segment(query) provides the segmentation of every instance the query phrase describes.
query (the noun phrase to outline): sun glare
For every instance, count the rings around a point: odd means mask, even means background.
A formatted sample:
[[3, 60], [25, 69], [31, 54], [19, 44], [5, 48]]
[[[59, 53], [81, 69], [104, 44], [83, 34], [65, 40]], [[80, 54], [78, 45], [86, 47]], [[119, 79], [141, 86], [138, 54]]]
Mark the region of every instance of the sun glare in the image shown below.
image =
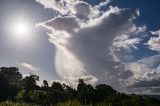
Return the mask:
[[16, 22], [12, 23], [11, 28], [12, 31], [10, 32], [14, 34], [11, 34], [16, 38], [20, 40], [24, 40], [22, 41], [27, 40], [31, 33], [31, 25], [27, 22], [29, 21], [23, 20], [17, 20], [19, 21], [14, 21]]
[[20, 35], [22, 35], [27, 34], [28, 30], [28, 26], [24, 23], [20, 22], [22, 23], [18, 23], [15, 28], [16, 33]]

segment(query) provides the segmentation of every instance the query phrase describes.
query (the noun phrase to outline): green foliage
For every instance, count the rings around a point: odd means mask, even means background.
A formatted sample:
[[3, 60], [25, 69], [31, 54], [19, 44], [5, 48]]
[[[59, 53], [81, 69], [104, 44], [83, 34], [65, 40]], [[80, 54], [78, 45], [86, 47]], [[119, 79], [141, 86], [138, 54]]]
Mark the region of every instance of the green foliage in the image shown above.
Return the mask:
[[80, 92], [80, 90], [84, 87], [82, 86], [86, 85], [83, 80], [84, 79], [79, 79], [78, 83], [79, 83], [77, 87], [77, 91]]
[[44, 86], [48, 87], [48, 83], [45, 79], [43, 82], [43, 86]]
[[80, 90], [78, 93], [78, 96], [81, 103], [83, 104], [87, 103], [85, 104], [89, 104], [93, 102], [95, 97], [95, 93], [94, 89], [91, 85], [87, 85], [85, 84]]
[[36, 81], [39, 81], [39, 76], [31, 74], [29, 74], [31, 75], [26, 77], [22, 80], [23, 86], [26, 91], [27, 92], [31, 90], [36, 90], [40, 88], [36, 85]]
[[67, 98], [67, 100], [75, 100], [73, 99], [77, 98], [78, 92], [76, 91], [77, 90], [67, 85], [63, 84], [64, 88], [63, 86], [65, 93], [65, 94]]
[[19, 90], [19, 94], [18, 92], [16, 99], [17, 98], [18, 101], [24, 101], [25, 96], [25, 92], [26, 93], [24, 89], [20, 91]]
[[46, 99], [47, 93], [45, 91], [33, 90], [35, 91], [30, 91], [29, 94], [30, 100], [31, 98], [31, 102], [36, 102], [34, 103], [41, 104], [46, 103]]
[[5, 76], [8, 80], [10, 84], [14, 85], [18, 85], [16, 84], [19, 83], [22, 78], [22, 74], [20, 73], [18, 68], [16, 67], [1, 67], [1, 69], [0, 67], [1, 71]]
[[4, 74], [0, 72], [0, 101], [4, 100], [8, 97], [9, 89], [9, 85], [8, 81], [4, 75], [2, 75]]
[[[149, 96], [132, 95], [128, 95], [123, 93], [118, 92], [108, 85], [102, 84], [97, 85], [95, 88], [92, 85], [84, 83], [83, 79], [79, 79], [78, 83], [77, 90], [68, 85], [62, 84], [58, 82], [53, 82], [53, 83], [51, 87], [49, 86], [47, 81], [45, 79], [43, 82], [43, 86], [39, 87], [36, 83], [36, 81], [39, 81], [39, 76], [31, 74], [28, 76], [24, 78], [22, 78], [22, 76], [18, 68], [12, 67], [8, 68], [2, 67], [0, 70], [0, 106], [82, 106], [80, 105], [89, 106], [160, 106], [160, 101], [156, 99], [148, 97]], [[3, 102], [6, 100], [11, 100], [9, 101]]]
[[52, 90], [57, 91], [64, 92], [63, 86], [58, 82], [53, 82], [52, 87], [51, 85]]
[[[16, 67], [1, 67], [0, 70], [2, 71], [0, 71], [5, 77], [8, 81], [9, 86], [8, 90], [9, 88], [8, 97], [9, 99], [14, 100], [15, 100], [15, 98], [18, 92], [21, 88], [21, 84], [22, 74], [20, 73], [18, 68]], [[7, 92], [7, 89], [6, 90]]]
[[95, 96], [97, 96], [96, 100], [98, 101], [102, 101], [107, 97], [112, 94], [114, 94], [118, 91], [116, 91], [111, 87], [107, 85], [103, 84], [99, 84], [101, 85], [97, 85], [95, 88], [95, 91], [97, 95]]

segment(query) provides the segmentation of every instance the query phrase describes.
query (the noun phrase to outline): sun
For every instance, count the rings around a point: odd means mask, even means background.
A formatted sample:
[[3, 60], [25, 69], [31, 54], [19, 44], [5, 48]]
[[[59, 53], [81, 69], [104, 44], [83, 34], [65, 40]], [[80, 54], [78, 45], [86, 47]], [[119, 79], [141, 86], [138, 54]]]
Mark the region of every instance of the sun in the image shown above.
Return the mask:
[[35, 39], [36, 30], [35, 23], [29, 18], [20, 16], [22, 17], [18, 18], [20, 17], [13, 18], [13, 20], [12, 21], [8, 21], [7, 27], [6, 28], [8, 31], [8, 38], [16, 43], [25, 44], [27, 44], [29, 42], [33, 42], [34, 37]]
[[12, 36], [16, 39], [22, 41], [26, 40], [31, 36], [32, 30], [30, 29], [33, 29], [31, 23], [30, 25], [29, 21], [23, 19], [19, 20], [15, 20], [14, 22], [12, 22], [10, 26], [12, 27], [10, 27], [11, 31], [10, 31]]
[[22, 36], [27, 34], [29, 31], [29, 27], [27, 23], [23, 21], [18, 22], [15, 26], [15, 31], [17, 34], [18, 35]]
[[28, 29], [29, 29], [27, 24], [26, 26], [26, 23], [21, 22], [19, 23], [15, 26], [15, 30], [18, 35], [23, 35], [28, 33]]

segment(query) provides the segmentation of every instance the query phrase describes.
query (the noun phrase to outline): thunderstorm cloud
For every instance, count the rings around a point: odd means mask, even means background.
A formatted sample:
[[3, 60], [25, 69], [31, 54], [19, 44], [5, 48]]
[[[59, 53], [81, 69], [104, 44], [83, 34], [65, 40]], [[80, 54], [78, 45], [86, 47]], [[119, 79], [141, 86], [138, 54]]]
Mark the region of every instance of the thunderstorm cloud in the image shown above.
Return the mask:
[[[56, 47], [55, 66], [57, 72], [60, 77], [64, 80], [74, 85], [76, 80], [80, 78], [84, 79], [87, 83], [93, 84], [104, 83], [111, 85], [114, 88], [121, 91], [127, 92], [131, 92], [135, 90], [141, 92], [146, 90], [148, 92], [154, 92], [158, 89], [160, 80], [159, 75], [160, 67], [158, 63], [160, 62], [159, 55], [148, 57], [142, 59], [131, 61], [134, 57], [130, 54], [134, 51], [138, 51], [139, 49], [138, 45], [144, 45], [148, 47], [148, 50], [154, 50], [160, 53], [160, 36], [159, 31], [147, 31], [147, 26], [139, 26], [134, 23], [134, 20], [140, 15], [139, 10], [124, 8], [120, 8], [109, 5], [110, 1], [108, 0], [94, 6], [90, 4], [85, 1], [73, 0], [35, 0], [42, 4], [46, 8], [52, 9], [54, 16], [52, 19], [37, 24], [46, 28], [50, 30], [49, 37], [49, 41]], [[147, 33], [153, 36], [147, 42], [143, 43], [142, 42]], [[104, 6], [107, 9], [103, 9]], [[154, 64], [158, 64], [155, 67]]]

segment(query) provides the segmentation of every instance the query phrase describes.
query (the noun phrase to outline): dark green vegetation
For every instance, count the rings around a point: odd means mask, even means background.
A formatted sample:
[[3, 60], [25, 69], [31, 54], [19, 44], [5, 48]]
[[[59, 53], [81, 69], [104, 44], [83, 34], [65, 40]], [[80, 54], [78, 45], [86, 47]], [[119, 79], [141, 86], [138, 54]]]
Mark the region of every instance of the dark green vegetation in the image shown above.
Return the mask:
[[20, 73], [18, 68], [14, 67], [4, 67], [0, 68], [0, 105], [3, 106], [55, 106], [53, 105], [62, 106], [79, 106], [83, 105], [96, 106], [160, 106], [160, 101], [157, 99], [151, 98], [148, 96], [133, 95], [129, 95], [122, 93], [118, 92], [108, 85], [102, 84], [97, 85], [94, 89], [93, 85], [87, 84], [81, 79], [79, 79], [77, 90], [67, 85], [59, 83], [60, 82], [53, 82], [52, 86], [49, 86], [48, 82], [45, 79], [42, 86], [38, 86], [35, 82], [39, 80], [39, 76], [31, 74], [28, 76], [24, 78], [22, 78], [22, 74]]

